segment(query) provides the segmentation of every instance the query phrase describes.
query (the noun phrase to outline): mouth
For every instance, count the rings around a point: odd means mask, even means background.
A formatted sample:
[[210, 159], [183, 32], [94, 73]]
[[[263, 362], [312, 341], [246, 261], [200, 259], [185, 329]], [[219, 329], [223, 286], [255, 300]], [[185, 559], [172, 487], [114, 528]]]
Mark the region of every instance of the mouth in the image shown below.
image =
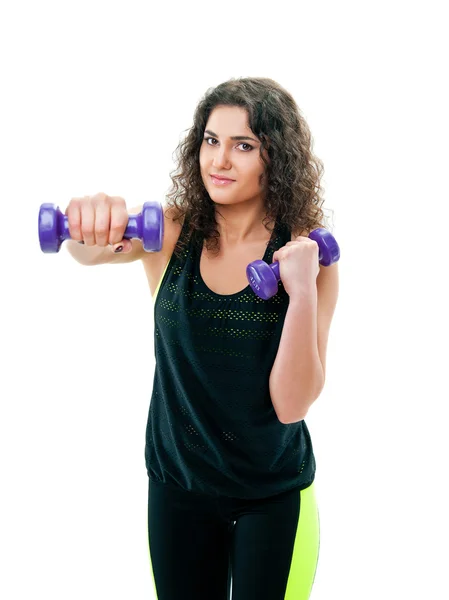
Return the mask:
[[213, 184], [217, 186], [221, 186], [221, 187], [229, 185], [235, 181], [233, 180], [213, 175], [210, 175]]
[[211, 174], [211, 177], [218, 180], [223, 181], [227, 181], [231, 182], [235, 180], [214, 174]]

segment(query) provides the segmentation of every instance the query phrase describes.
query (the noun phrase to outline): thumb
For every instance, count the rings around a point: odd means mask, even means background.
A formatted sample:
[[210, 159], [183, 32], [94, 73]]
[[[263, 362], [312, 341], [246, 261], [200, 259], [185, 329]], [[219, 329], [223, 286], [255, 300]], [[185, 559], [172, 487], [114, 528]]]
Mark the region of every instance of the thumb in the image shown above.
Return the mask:
[[114, 253], [127, 253], [131, 251], [132, 249], [132, 245], [131, 241], [126, 239], [122, 239], [121, 241], [117, 243], [112, 245], [111, 248]]

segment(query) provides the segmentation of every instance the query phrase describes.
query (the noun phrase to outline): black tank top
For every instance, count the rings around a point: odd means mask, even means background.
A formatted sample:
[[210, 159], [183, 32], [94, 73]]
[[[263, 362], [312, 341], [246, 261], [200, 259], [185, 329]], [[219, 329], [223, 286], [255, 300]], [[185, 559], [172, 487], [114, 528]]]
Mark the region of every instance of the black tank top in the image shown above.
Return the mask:
[[[206, 495], [253, 499], [274, 495], [297, 487], [301, 489], [308, 487], [315, 478], [315, 459], [309, 432], [304, 420], [291, 424], [282, 424], [276, 415], [269, 392], [269, 377], [278, 349], [289, 298], [280, 281], [278, 293], [268, 300], [261, 300], [249, 286], [233, 295], [219, 295], [208, 289], [200, 274], [201, 243], [196, 245], [191, 238], [179, 259], [173, 253], [161, 281], [154, 307], [155, 373], [146, 429], [145, 461], [148, 476], [152, 480]], [[287, 228], [277, 223], [263, 257], [271, 265], [273, 253], [291, 240], [291, 234]], [[180, 235], [186, 239], [189, 224], [186, 218]]]

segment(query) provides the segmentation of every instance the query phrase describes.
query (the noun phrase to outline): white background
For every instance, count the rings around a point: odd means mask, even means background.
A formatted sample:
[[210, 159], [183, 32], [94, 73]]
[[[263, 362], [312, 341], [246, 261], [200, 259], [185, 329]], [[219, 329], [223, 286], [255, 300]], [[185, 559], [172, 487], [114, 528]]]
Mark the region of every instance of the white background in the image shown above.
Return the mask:
[[124, 197], [129, 208], [149, 200], [166, 201], [175, 148], [192, 122], [195, 106], [207, 89], [235, 76], [272, 77], [293, 94], [312, 131], [315, 152], [324, 162], [325, 207], [341, 249], [339, 298], [329, 337], [326, 388], [306, 416], [317, 460], [316, 486], [321, 520], [321, 547], [312, 600], [449, 599], [448, 560], [447, 425], [448, 295], [443, 289], [447, 272], [448, 166], [447, 65], [442, 56], [448, 49], [442, 2], [213, 2], [159, 3], [136, 1], [9, 1], [2, 3], [0, 14], [1, 273], [0, 484], [0, 596], [5, 599], [146, 599], [155, 597], [147, 547], [147, 477], [144, 461], [145, 429], [154, 371], [153, 304], [141, 263], [86, 268], [75, 262], [63, 247], [58, 255], [42, 254], [38, 243], [37, 218], [40, 203], [53, 202], [64, 211], [71, 198], [103, 192]]

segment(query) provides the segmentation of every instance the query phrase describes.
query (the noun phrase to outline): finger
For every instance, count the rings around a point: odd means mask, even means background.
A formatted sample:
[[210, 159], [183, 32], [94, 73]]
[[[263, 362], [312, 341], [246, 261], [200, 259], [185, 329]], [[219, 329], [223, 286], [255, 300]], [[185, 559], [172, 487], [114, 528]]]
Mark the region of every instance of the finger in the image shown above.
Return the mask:
[[110, 214], [111, 208], [109, 204], [105, 202], [100, 202], [96, 205], [95, 218], [95, 244], [98, 246], [107, 246], [108, 244], [110, 224]]
[[122, 241], [126, 228], [128, 221], [128, 214], [125, 206], [114, 203], [111, 207], [111, 219], [110, 223], [109, 244], [115, 245]]
[[78, 241], [82, 241], [81, 224], [81, 198], [73, 198], [66, 209], [65, 214], [68, 218], [68, 222], [70, 237], [73, 240]]
[[272, 257], [272, 261], [275, 262], [279, 262], [282, 255], [280, 250], [279, 250], [275, 252], [274, 253]]
[[91, 246], [95, 245], [95, 236], [94, 232], [95, 220], [95, 209], [93, 205], [89, 202], [82, 205], [81, 210], [81, 228], [82, 238], [87, 246]]

